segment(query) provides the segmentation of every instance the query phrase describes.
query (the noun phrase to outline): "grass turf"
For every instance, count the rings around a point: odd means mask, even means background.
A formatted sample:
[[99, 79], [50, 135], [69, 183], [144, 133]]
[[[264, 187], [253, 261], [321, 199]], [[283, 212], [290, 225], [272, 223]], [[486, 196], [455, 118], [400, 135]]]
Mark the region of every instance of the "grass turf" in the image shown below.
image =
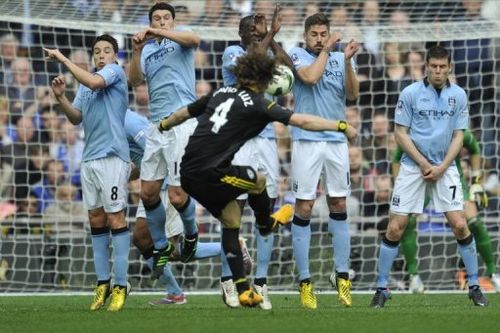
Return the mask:
[[188, 303], [184, 305], [171, 305], [160, 307], [150, 306], [147, 301], [159, 296], [132, 295], [128, 298], [125, 309], [118, 313], [109, 313], [104, 310], [92, 313], [87, 309], [92, 296], [0, 297], [0, 329], [1, 333], [14, 332], [69, 332], [73, 333], [80, 332], [144, 332], [202, 332], [233, 333], [253, 332], [257, 333], [270, 332], [286, 333], [295, 332], [371, 332], [493, 332], [498, 329], [500, 306], [500, 294], [487, 294], [490, 305], [484, 308], [474, 307], [465, 294], [429, 294], [419, 295], [395, 294], [383, 309], [372, 309], [368, 307], [372, 295], [353, 295], [354, 307], [347, 309], [336, 302], [336, 295], [319, 294], [318, 309], [313, 311], [300, 308], [299, 295], [272, 295], [273, 311], [264, 311], [258, 308], [250, 309], [230, 309], [224, 306], [219, 296], [193, 295], [188, 296]]

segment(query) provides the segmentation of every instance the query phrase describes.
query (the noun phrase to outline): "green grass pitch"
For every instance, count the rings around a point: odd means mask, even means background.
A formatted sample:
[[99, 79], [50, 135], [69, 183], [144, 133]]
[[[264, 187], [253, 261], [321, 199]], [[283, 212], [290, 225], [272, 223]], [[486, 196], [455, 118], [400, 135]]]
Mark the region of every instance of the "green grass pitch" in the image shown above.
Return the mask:
[[429, 294], [419, 295], [395, 294], [383, 309], [372, 309], [368, 307], [372, 295], [353, 294], [354, 307], [347, 309], [337, 303], [335, 294], [319, 294], [318, 310], [307, 310], [300, 307], [298, 294], [282, 295], [272, 295], [273, 311], [264, 311], [258, 308], [229, 309], [222, 302], [220, 296], [210, 295], [188, 295], [188, 304], [157, 307], [149, 306], [147, 301], [162, 296], [154, 295], [132, 295], [128, 298], [125, 309], [118, 313], [109, 313], [104, 310], [97, 312], [89, 312], [88, 307], [92, 296], [0, 297], [0, 332], [48, 332], [52, 333], [101, 332], [132, 332], [149, 333], [200, 332], [235, 333], [252, 332], [256, 333], [271, 332], [281, 333], [300, 332], [305, 333], [328, 332], [420, 332], [498, 332], [500, 323], [500, 294], [486, 294], [491, 304], [484, 308], [474, 307], [465, 294]]

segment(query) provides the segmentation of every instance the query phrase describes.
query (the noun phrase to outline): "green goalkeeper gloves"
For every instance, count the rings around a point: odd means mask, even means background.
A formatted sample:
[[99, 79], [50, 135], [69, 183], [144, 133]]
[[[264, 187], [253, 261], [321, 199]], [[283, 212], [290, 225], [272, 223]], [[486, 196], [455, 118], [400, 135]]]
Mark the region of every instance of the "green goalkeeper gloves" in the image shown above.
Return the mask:
[[470, 187], [469, 193], [470, 197], [470, 200], [475, 201], [479, 209], [480, 208], [484, 208], [488, 207], [488, 197], [486, 192], [481, 184], [481, 180], [480, 177], [474, 177], [473, 183]]

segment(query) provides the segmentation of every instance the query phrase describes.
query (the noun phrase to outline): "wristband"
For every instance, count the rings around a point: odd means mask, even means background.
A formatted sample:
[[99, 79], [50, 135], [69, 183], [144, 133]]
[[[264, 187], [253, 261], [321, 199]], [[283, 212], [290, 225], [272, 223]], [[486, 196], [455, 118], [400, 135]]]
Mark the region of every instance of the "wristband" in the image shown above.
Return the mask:
[[480, 184], [481, 182], [481, 178], [482, 174], [481, 170], [475, 170], [471, 172], [472, 184]]
[[338, 123], [338, 131], [344, 133], [345, 133], [348, 127], [348, 123], [347, 122], [343, 120], [339, 120]]
[[160, 131], [161, 132], [165, 131], [166, 129], [161, 125], [163, 125], [163, 121], [169, 118], [169, 116], [165, 116], [167, 117], [162, 118], [158, 126], [158, 128]]

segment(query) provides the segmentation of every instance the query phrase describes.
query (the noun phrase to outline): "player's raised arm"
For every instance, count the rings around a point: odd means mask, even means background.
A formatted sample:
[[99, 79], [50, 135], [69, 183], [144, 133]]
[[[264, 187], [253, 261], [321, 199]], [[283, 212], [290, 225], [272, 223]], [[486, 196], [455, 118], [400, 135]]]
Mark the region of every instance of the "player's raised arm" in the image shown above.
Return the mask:
[[181, 45], [185, 47], [195, 48], [198, 47], [201, 39], [197, 34], [191, 31], [168, 30], [163, 28], [147, 28], [144, 32], [146, 37], [153, 38], [167, 38], [176, 42]]
[[312, 47], [317, 56], [316, 60], [311, 64], [306, 66], [300, 67], [297, 71], [300, 80], [309, 85], [315, 84], [320, 80], [324, 73], [330, 54], [337, 42], [341, 40], [342, 36], [340, 32], [334, 32], [330, 34], [329, 25], [325, 24], [320, 21], [317, 22], [311, 19], [310, 22], [306, 20], [304, 37], [305, 35], [306, 44]]
[[141, 67], [141, 58], [142, 50], [147, 41], [143, 33], [136, 33], [132, 38], [132, 56], [130, 62], [129, 81], [132, 86], [137, 86], [141, 84], [144, 80], [144, 76]]
[[359, 49], [359, 44], [353, 39], [351, 39], [344, 49], [345, 69], [345, 81], [346, 99], [353, 101], [357, 99], [359, 95], [359, 82], [351, 64], [351, 59], [356, 53]]
[[57, 100], [60, 104], [64, 113], [67, 117], [70, 122], [74, 125], [79, 125], [82, 121], [82, 114], [78, 109], [74, 108], [65, 95], [65, 89], [66, 85], [64, 75], [60, 75], [52, 80], [51, 86], [55, 96]]
[[[107, 86], [105, 82], [101, 76], [90, 73], [78, 66], [72, 62], [57, 49], [51, 49], [43, 48], [43, 50], [47, 52], [47, 59], [55, 60], [65, 65], [68, 69], [73, 75], [77, 81], [89, 88], [93, 90]], [[96, 58], [96, 51], [98, 56], [97, 59], [101, 61], [106, 55], [109, 51], [96, 47], [94, 50], [94, 58]]]

